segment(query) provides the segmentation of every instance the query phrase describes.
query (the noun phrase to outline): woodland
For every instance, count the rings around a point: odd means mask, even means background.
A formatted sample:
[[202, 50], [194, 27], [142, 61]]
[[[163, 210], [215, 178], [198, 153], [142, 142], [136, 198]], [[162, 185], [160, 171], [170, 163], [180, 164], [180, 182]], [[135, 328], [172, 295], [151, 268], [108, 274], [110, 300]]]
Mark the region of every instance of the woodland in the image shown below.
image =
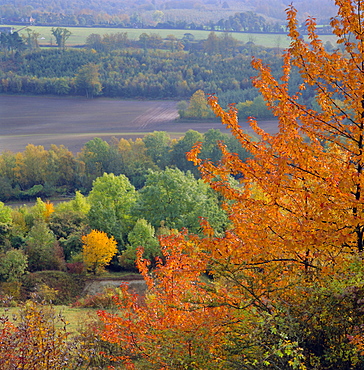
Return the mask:
[[[278, 75], [282, 62], [281, 54], [283, 50], [278, 47], [267, 48], [256, 45], [252, 42], [243, 43], [236, 40], [231, 34], [210, 32], [206, 40], [195, 41], [192, 34], [186, 32], [181, 40], [171, 34], [165, 39], [154, 33], [142, 33], [137, 41], [129, 39], [127, 32], [100, 35], [91, 33], [87, 38], [86, 45], [80, 48], [66, 48], [66, 42], [71, 33], [67, 28], [58, 27], [51, 29], [57, 44], [52, 48], [39, 48], [37, 32], [29, 29], [26, 35], [0, 33], [0, 93], [17, 94], [72, 96], [79, 95], [91, 98], [106, 97], [129, 99], [168, 99], [181, 100], [181, 112], [189, 106], [187, 101], [196, 91], [201, 90], [206, 94], [215, 94], [219, 99], [221, 105], [226, 107], [230, 104], [237, 104], [242, 119], [252, 115], [259, 119], [273, 118], [258, 90], [253, 88], [252, 79], [255, 73], [251, 65], [252, 56], [259, 57], [270, 65], [275, 75]], [[309, 86], [302, 94], [299, 99], [310, 106], [316, 106], [313, 89]], [[290, 88], [293, 92], [300, 82], [297, 70], [293, 70]], [[324, 46], [328, 50], [333, 50], [333, 45], [327, 41]], [[189, 118], [205, 118], [198, 115], [194, 117]], [[183, 118], [189, 116], [182, 113]]]
[[[191, 130], [179, 140], [171, 141], [166, 133], [155, 132], [135, 141], [122, 139], [107, 143], [95, 137], [74, 157], [63, 147], [52, 147], [49, 151], [29, 145], [23, 153], [3, 153], [0, 159], [1, 171], [10, 191], [45, 191], [47, 182], [71, 180], [82, 181], [84, 190], [68, 201], [57, 204], [38, 198], [33, 206], [12, 208], [0, 202], [1, 240], [0, 277], [4, 305], [19, 305], [16, 320], [5, 314], [0, 321], [0, 364], [2, 369], [203, 369], [364, 370], [363, 273], [364, 225], [363, 216], [364, 118], [364, 41], [362, 0], [335, 0], [337, 15], [331, 19], [332, 32], [338, 37], [338, 47], [329, 51], [320, 40], [315, 19], [309, 17], [305, 23], [309, 41], [302, 39], [296, 8], [291, 4], [286, 11], [290, 46], [281, 56], [280, 74], [257, 55], [251, 64], [257, 73], [252, 82], [279, 123], [277, 134], [268, 134], [260, 128], [255, 118], [249, 118], [254, 137], [241, 129], [236, 105], [222, 106], [218, 96], [210, 95], [207, 102], [211, 110], [231, 132], [231, 137], [212, 130], [203, 135]], [[142, 296], [132, 293], [126, 284], [117, 289], [75, 301], [71, 291], [76, 295], [86, 276], [103, 274], [106, 269], [134, 268], [143, 276], [147, 289]], [[62, 316], [56, 314], [49, 301], [68, 302], [84, 307], [105, 307], [97, 311], [97, 319], [86, 321], [77, 335], [71, 335]], [[201, 89], [186, 109], [194, 109], [205, 95]], [[306, 90], [314, 91], [315, 103], [305, 98]], [[115, 163], [126, 168], [108, 168]]]
[[215, 93], [228, 104], [251, 101], [258, 96], [258, 92], [252, 88], [251, 81], [254, 71], [250, 64], [252, 54], [263, 57], [277, 71], [280, 64], [280, 51], [273, 48], [269, 49], [250, 44], [240, 44], [231, 35], [210, 33], [206, 41], [194, 41], [193, 35], [188, 33], [180, 40], [172, 35], [164, 40], [157, 34], [141, 34], [138, 41], [129, 40], [126, 32], [104, 35], [90, 34], [84, 48], [64, 48], [68, 29], [57, 27], [53, 32], [59, 36], [58, 47], [41, 49], [37, 43], [37, 35], [29, 29], [28, 35], [22, 38], [16, 33], [10, 35], [0, 34], [0, 92], [10, 94], [50, 94], [62, 96], [73, 95], [113, 97], [122, 98], [173, 99], [178, 100], [190, 98], [195, 91], [201, 89], [208, 93]]

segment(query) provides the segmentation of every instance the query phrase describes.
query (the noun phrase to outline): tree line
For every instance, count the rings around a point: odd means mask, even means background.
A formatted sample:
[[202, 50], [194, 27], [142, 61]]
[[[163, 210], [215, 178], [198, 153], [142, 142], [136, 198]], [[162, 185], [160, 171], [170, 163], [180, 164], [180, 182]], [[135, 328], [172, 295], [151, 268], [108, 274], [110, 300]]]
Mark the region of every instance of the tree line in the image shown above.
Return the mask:
[[74, 154], [65, 147], [52, 145], [48, 151], [42, 146], [28, 145], [22, 153], [4, 152], [0, 155], [0, 200], [4, 201], [15, 200], [25, 200], [37, 197], [66, 196], [72, 194], [78, 189], [86, 195], [91, 189], [93, 181], [104, 173], [124, 174], [137, 189], [144, 186], [148, 170], [163, 170], [168, 167], [178, 168], [183, 171], [190, 171], [198, 178], [198, 172], [191, 163], [187, 161], [185, 154], [198, 140], [206, 143], [204, 154], [207, 158], [220, 159], [221, 153], [216, 147], [216, 143], [221, 140], [227, 143], [230, 149], [235, 151], [246, 158], [249, 154], [240, 149], [236, 139], [229, 135], [223, 134], [218, 130], [211, 129], [204, 134], [191, 130], [178, 140], [173, 139], [165, 132], [154, 132], [135, 140], [130, 140], [113, 138], [110, 143], [99, 138], [95, 138], [86, 143], [80, 153]]
[[[59, 36], [58, 48], [41, 50], [34, 46], [31, 30], [16, 50], [5, 41], [0, 44], [0, 92], [13, 94], [17, 93], [98, 96], [126, 98], [171, 99], [186, 99], [198, 90], [202, 90], [207, 94], [217, 94], [222, 104], [252, 102], [258, 96], [258, 92], [250, 84], [255, 72], [251, 66], [251, 58], [253, 54], [269, 62], [273, 71], [277, 73], [281, 64], [280, 51], [275, 48], [263, 48], [250, 43], [240, 43], [227, 33], [218, 35], [211, 32], [206, 40], [196, 42], [191, 34], [186, 33], [180, 41], [172, 35], [163, 40], [156, 34], [141, 34], [138, 41], [129, 40], [126, 33], [108, 34], [102, 35], [92, 34], [88, 37], [86, 47], [81, 49], [64, 49], [64, 39], [70, 34], [64, 29], [55, 28], [52, 32]], [[300, 98], [310, 102], [313, 96], [312, 90], [309, 86]]]
[[[144, 5], [142, 13], [137, 10], [139, 4], [122, 4], [115, 2], [92, 3], [78, 2], [67, 2], [67, 6], [63, 1], [53, 1], [45, 8], [43, 3], [36, 1], [31, 1], [25, 3], [19, 2], [18, 6], [0, 2], [0, 16], [5, 24], [27, 24], [46, 25], [62, 27], [86, 26], [99, 27], [153, 28], [197, 30], [195, 29], [257, 32], [285, 32], [281, 25], [267, 20], [252, 11], [237, 13], [227, 19], [221, 19], [216, 22], [208, 18], [192, 20], [189, 16], [181, 17], [179, 13], [174, 17], [166, 17], [165, 11], [172, 9], [176, 12], [182, 12], [186, 9], [193, 9], [202, 11], [204, 7], [194, 7], [191, 2], [171, 2], [166, 5], [149, 3], [149, 6]], [[208, 8], [215, 11], [219, 8], [228, 9], [228, 3], [208, 4]]]

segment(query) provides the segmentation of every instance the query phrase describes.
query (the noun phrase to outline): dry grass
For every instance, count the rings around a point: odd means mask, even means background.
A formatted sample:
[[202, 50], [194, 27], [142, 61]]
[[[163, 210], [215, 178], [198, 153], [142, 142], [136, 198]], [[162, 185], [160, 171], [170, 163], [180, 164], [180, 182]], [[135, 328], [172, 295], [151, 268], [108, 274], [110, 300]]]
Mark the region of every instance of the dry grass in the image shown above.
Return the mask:
[[[86, 323], [96, 319], [97, 317], [97, 310], [90, 308], [75, 308], [63, 305], [59, 306], [45, 306], [46, 310], [52, 308], [54, 311], [55, 315], [59, 315], [64, 318], [67, 323], [67, 331], [73, 335], [77, 335], [84, 328]], [[0, 318], [6, 317], [14, 322], [18, 321], [20, 307], [0, 307]], [[58, 324], [61, 328], [62, 323]]]

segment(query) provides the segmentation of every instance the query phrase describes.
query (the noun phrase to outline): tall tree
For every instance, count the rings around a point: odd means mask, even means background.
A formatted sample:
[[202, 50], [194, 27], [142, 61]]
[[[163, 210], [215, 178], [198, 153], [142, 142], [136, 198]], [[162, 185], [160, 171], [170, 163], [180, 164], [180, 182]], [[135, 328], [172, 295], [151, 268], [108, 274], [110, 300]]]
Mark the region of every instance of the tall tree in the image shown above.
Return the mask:
[[211, 109], [207, 102], [207, 99], [203, 90], [198, 90], [191, 96], [188, 108], [184, 111], [182, 111], [183, 113], [181, 117], [201, 119], [210, 118], [213, 116], [212, 110]]
[[203, 141], [203, 135], [197, 131], [193, 130], [188, 130], [183, 137], [178, 140], [172, 147], [170, 155], [171, 159], [171, 163], [181, 170], [184, 171], [191, 171], [195, 175], [199, 175], [197, 168], [189, 161], [187, 160], [186, 155], [189, 150], [198, 142]]
[[101, 93], [102, 89], [102, 85], [100, 79], [99, 66], [93, 63], [88, 63], [80, 68], [76, 75], [75, 82], [78, 92], [84, 94], [87, 98], [91, 98]]
[[120, 245], [124, 245], [124, 239], [132, 226], [131, 219], [131, 208], [135, 203], [137, 198], [137, 194], [134, 187], [130, 183], [127, 177], [123, 175], [116, 176], [113, 174], [108, 174], [104, 173], [104, 175], [95, 180], [91, 191], [88, 198], [90, 206], [88, 217], [91, 228], [105, 232], [110, 236], [114, 236]]
[[165, 168], [169, 161], [169, 146], [171, 139], [168, 133], [164, 131], [155, 131], [146, 135], [143, 139], [143, 141], [146, 147], [146, 154], [149, 155], [156, 165], [158, 165], [161, 169]]
[[167, 168], [163, 171], [150, 171], [147, 177], [146, 184], [139, 192], [140, 196], [132, 210], [135, 217], [142, 215], [153, 227], [158, 228], [163, 224], [168, 227], [178, 229], [187, 228], [192, 232], [197, 232], [201, 229], [199, 219], [203, 217], [208, 219], [215, 226], [217, 231], [221, 232], [226, 225], [227, 221], [225, 213], [219, 208], [216, 194], [212, 193], [208, 186], [200, 180], [196, 180], [190, 172], [184, 173], [178, 169]]
[[55, 28], [52, 27], [51, 32], [54, 37], [55, 37], [58, 47], [63, 49], [65, 48], [65, 44], [68, 39], [72, 34], [68, 29], [59, 27]]
[[28, 48], [32, 50], [35, 49], [39, 49], [39, 43], [38, 39], [40, 35], [40, 33], [33, 31], [30, 29], [26, 29], [27, 35], [22, 37], [25, 41]]
[[97, 137], [85, 143], [79, 155], [79, 159], [84, 163], [85, 167], [85, 173], [84, 186], [90, 189], [93, 181], [97, 178], [101, 176], [106, 172], [109, 172], [110, 154], [110, 145], [105, 141]]
[[[275, 368], [284, 369], [360, 369], [363, 364], [363, 317], [356, 308], [362, 294], [363, 264], [362, 260], [364, 227], [363, 216], [363, 171], [364, 159], [363, 144], [364, 122], [364, 43], [362, 0], [335, 0], [339, 13], [330, 23], [343, 49], [328, 53], [316, 33], [316, 25], [313, 17], [306, 21], [309, 40], [307, 44], [299, 33], [296, 10], [291, 6], [287, 9], [288, 26], [291, 44], [284, 56], [282, 80], [274, 79], [268, 67], [258, 60], [253, 63], [260, 73], [254, 82], [279, 121], [279, 133], [272, 135], [262, 130], [253, 118], [249, 122], [261, 141], [255, 141], [240, 128], [235, 107], [225, 112], [214, 97], [209, 99], [212, 108], [252, 157], [244, 161], [220, 144], [223, 155], [218, 163], [200, 159], [201, 144], [194, 147], [189, 156], [199, 167], [204, 180], [226, 200], [224, 207], [229, 214], [230, 226], [222, 237], [213, 236], [213, 230], [207, 222], [203, 222], [205, 237], [198, 239], [191, 236], [164, 238], [161, 244], [170, 254], [159, 267], [156, 276], [161, 273], [170, 284], [178, 283], [172, 294], [173, 302], [168, 304], [166, 289], [154, 293], [153, 287], [163, 280], [158, 276], [149, 289], [152, 294], [162, 294], [165, 304], [154, 312], [155, 302], [148, 297], [143, 308], [128, 300], [123, 305], [131, 315], [119, 327], [117, 318], [104, 316], [105, 322], [110, 323], [115, 330], [105, 334], [105, 339], [130, 346], [132, 355], [125, 354], [125, 362], [131, 364], [138, 353], [153, 368], [155, 354], [145, 345], [160, 340], [159, 349], [169, 345], [169, 352], [161, 355], [160, 368], [183, 368], [170, 363], [171, 356], [178, 363], [180, 356], [177, 337], [163, 335], [171, 327], [168, 321], [160, 328], [162, 313], [173, 309], [188, 317], [172, 332], [182, 332], [187, 321], [195, 315], [195, 311], [181, 308], [192, 300], [213, 319], [210, 307], [226, 308], [223, 322], [215, 320], [221, 340], [205, 349], [212, 356], [206, 366], [193, 351], [198, 368], [251, 369]], [[315, 86], [319, 112], [300, 103], [299, 96], [306, 86]], [[292, 97], [288, 92], [292, 65], [300, 71], [302, 83], [298, 92]], [[179, 272], [185, 268], [200, 274], [176, 280]], [[240, 176], [241, 187], [232, 187], [229, 181], [231, 174]], [[202, 290], [186, 297], [191, 281]], [[212, 278], [207, 283], [199, 277], [208, 270]], [[135, 337], [129, 329], [134, 325], [141, 329]], [[209, 327], [212, 342], [215, 332]], [[141, 260], [141, 271], [145, 271]], [[146, 280], [153, 278], [146, 274]]]

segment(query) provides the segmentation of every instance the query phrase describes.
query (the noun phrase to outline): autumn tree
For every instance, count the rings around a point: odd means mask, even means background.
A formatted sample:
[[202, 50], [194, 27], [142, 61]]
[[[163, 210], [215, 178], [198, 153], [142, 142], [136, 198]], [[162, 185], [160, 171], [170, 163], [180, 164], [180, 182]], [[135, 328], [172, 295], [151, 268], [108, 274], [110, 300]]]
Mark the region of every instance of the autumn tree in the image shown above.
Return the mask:
[[[150, 151], [148, 156], [147, 149], [144, 139], [138, 138], [134, 141], [131, 139], [127, 140], [122, 138], [119, 140], [113, 140], [111, 145], [116, 148], [121, 157], [121, 160], [123, 164], [123, 174], [125, 174], [133, 185], [137, 188], [141, 188], [144, 184], [148, 169], [158, 169], [151, 156], [151, 154], [156, 155], [159, 160], [158, 151], [153, 153], [152, 149], [152, 145], [150, 145]], [[162, 148], [161, 152], [164, 153], [166, 150]]]
[[88, 63], [80, 68], [77, 73], [75, 79], [75, 84], [78, 92], [84, 94], [88, 98], [92, 98], [97, 95], [101, 93], [102, 89], [102, 85], [100, 79], [99, 66], [93, 63]]
[[191, 118], [200, 119], [211, 118], [213, 115], [211, 108], [208, 104], [207, 99], [205, 94], [203, 90], [198, 90], [190, 97], [189, 105], [187, 109], [183, 111], [179, 111], [181, 118]]
[[[162, 248], [162, 259], [157, 259], [157, 268], [153, 273], [155, 280], [149, 275], [148, 261], [142, 257], [143, 251], [139, 251], [138, 267], [145, 279], [148, 289], [145, 299], [141, 305], [139, 297], [128, 290], [127, 286], [122, 286], [123, 292], [122, 299], [115, 298], [118, 305], [126, 314], [120, 315], [100, 311], [100, 317], [106, 326], [101, 338], [105, 341], [120, 345], [122, 352], [121, 356], [110, 356], [116, 362], [123, 362], [129, 369], [219, 369], [223, 359], [216, 359], [219, 355], [218, 345], [224, 334], [223, 325], [229, 314], [229, 306], [204, 306], [199, 304], [199, 299], [205, 292], [198, 282], [201, 268], [205, 268], [204, 261], [198, 258], [189, 256], [186, 251], [194, 248], [193, 240], [184, 244], [185, 235], [172, 235], [167, 244], [169, 248]], [[163, 238], [160, 244], [165, 245]], [[134, 358], [136, 363], [134, 367]]]
[[[195, 146], [188, 157], [199, 166], [203, 180], [221, 194], [231, 224], [222, 236], [216, 236], [208, 222], [201, 220], [205, 235], [202, 239], [191, 236], [164, 238], [160, 243], [168, 255], [153, 274], [156, 279], [146, 273], [143, 261], [139, 261], [140, 270], [145, 273], [151, 297], [147, 296], [144, 307], [130, 299], [120, 305], [130, 314], [119, 318], [102, 315], [110, 330], [103, 339], [126, 346], [130, 351], [121, 359], [132, 368], [139, 368], [133, 360], [138, 354], [153, 368], [173, 369], [182, 357], [178, 348], [188, 337], [184, 329], [200, 309], [207, 313], [204, 322], [215, 321], [216, 327], [206, 329], [210, 332], [206, 352], [212, 356], [206, 366], [192, 350], [197, 368], [250, 369], [276, 368], [281, 369], [361, 369], [363, 362], [362, 354], [363, 320], [357, 308], [363, 296], [362, 278], [363, 274], [362, 254], [364, 246], [363, 200], [364, 60], [364, 38], [361, 0], [335, 0], [339, 13], [330, 23], [341, 47], [329, 54], [317, 35], [314, 17], [307, 20], [308, 43], [299, 33], [296, 9], [291, 5], [287, 10], [288, 27], [291, 43], [283, 57], [283, 74], [280, 81], [273, 77], [270, 69], [257, 59], [252, 62], [259, 75], [253, 82], [278, 120], [278, 134], [267, 134], [252, 117], [249, 123], [260, 140], [256, 141], [240, 128], [235, 107], [224, 112], [214, 96], [209, 99], [210, 106], [252, 157], [244, 161], [221, 144], [222, 158], [217, 162], [199, 158], [201, 143]], [[300, 97], [307, 86], [315, 87], [318, 111], [304, 105]], [[173, 309], [185, 318], [171, 333], [183, 333], [182, 338], [166, 334], [171, 327], [171, 321], [163, 321]], [[300, 72], [302, 82], [296, 94], [289, 94], [291, 72], [294, 67]], [[197, 288], [191, 295], [198, 308], [190, 310], [182, 305], [191, 303], [191, 298], [185, 295], [193, 284]], [[224, 320], [214, 319], [211, 307], [224, 309]], [[168, 347], [168, 353], [157, 354], [149, 350], [152, 343], [159, 343], [158, 349]], [[177, 280], [178, 272], [188, 267], [195, 275], [185, 274], [185, 279]], [[230, 186], [231, 174], [240, 179], [240, 187]], [[174, 290], [166, 292], [164, 282], [173, 285]], [[156, 295], [163, 306], [157, 307], [153, 299]], [[206, 282], [202, 277], [207, 271], [211, 278]], [[193, 368], [194, 363], [190, 363], [183, 368]], [[168, 274], [173, 263], [173, 272]]]
[[112, 237], [109, 238], [105, 232], [100, 231], [96, 230], [92, 230], [90, 233], [82, 237], [83, 245], [83, 260], [88, 270], [89, 270], [94, 274], [101, 271], [107, 264], [109, 264], [112, 258], [117, 252], [117, 244], [114, 238]]
[[19, 184], [22, 189], [26, 189], [38, 184], [44, 184], [46, 180], [47, 158], [47, 152], [43, 146], [36, 146], [32, 144], [28, 144], [23, 152], [18, 152], [16, 155], [16, 164], [14, 170]]

